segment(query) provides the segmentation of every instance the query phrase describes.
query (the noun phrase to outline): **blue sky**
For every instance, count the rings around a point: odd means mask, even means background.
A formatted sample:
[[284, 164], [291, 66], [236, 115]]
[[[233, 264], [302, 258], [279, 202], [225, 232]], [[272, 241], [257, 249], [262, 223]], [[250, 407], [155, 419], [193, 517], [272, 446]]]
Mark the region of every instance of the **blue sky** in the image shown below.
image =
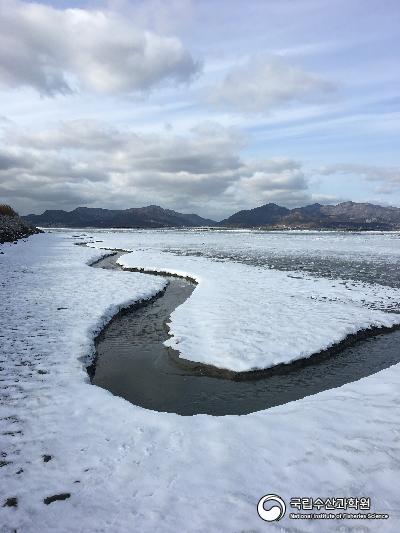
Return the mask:
[[22, 2], [17, 0], [3, 0], [0, 7], [0, 198], [25, 213], [52, 208], [71, 209], [79, 205], [126, 208], [155, 203], [182, 211], [191, 211], [219, 219], [241, 208], [247, 208], [271, 201], [290, 207], [316, 202], [333, 203], [345, 200], [364, 201], [400, 206], [400, 169], [399, 158], [400, 98], [399, 39], [400, 5], [397, 1], [347, 0], [275, 0], [229, 1], [187, 0]]

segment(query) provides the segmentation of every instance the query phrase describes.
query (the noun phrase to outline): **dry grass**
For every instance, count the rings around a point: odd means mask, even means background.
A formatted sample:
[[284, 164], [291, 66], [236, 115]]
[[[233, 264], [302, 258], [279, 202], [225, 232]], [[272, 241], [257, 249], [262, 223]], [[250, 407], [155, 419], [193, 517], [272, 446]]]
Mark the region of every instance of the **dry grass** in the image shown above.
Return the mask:
[[14, 217], [19, 215], [8, 205], [4, 204], [0, 204], [0, 215]]

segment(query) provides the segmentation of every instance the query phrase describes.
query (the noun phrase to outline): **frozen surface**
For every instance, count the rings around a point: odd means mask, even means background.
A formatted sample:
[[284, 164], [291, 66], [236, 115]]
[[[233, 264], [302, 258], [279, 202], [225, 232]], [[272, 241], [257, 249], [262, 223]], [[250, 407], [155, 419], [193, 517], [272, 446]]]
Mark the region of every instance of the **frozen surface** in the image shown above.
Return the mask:
[[[0, 488], [2, 499], [18, 497], [18, 507], [0, 507], [0, 531], [47, 532], [177, 532], [245, 532], [286, 531], [290, 532], [357, 531], [398, 532], [400, 528], [398, 480], [400, 472], [399, 442], [400, 366], [396, 366], [354, 383], [266, 411], [244, 416], [213, 417], [202, 415], [187, 417], [152, 412], [134, 406], [88, 383], [79, 358], [91, 353], [93, 335], [119, 306], [150, 295], [162, 288], [162, 279], [134, 273], [113, 272], [90, 268], [85, 264], [100, 253], [74, 245], [70, 234], [36, 236], [15, 245], [3, 246], [4, 255], [0, 255], [2, 404], [0, 426], [4, 465], [1, 469]], [[277, 524], [265, 524], [256, 514], [256, 504], [261, 496], [270, 492], [278, 494], [288, 502], [294, 496], [314, 497], [371, 496], [372, 511], [390, 513], [389, 521], [293, 521], [286, 516]], [[44, 505], [43, 498], [62, 493], [71, 493], [68, 499]], [[374, 288], [380, 306], [386, 302], [388, 288]], [[150, 240], [147, 235], [147, 248], [157, 248]], [[43, 458], [46, 454], [52, 457], [46, 463]], [[130, 236], [131, 247], [138, 249]]]
[[372, 326], [387, 327], [400, 323], [400, 314], [384, 312], [378, 309], [399, 308], [400, 290], [380, 286], [301, 276], [291, 273], [234, 263], [214, 261], [200, 257], [186, 257], [150, 251], [138, 251], [120, 258], [119, 263], [126, 267], [137, 267], [155, 271], [165, 271], [195, 278], [199, 284], [189, 299], [171, 314], [170, 332], [172, 336], [166, 343], [179, 350], [183, 358], [236, 371], [243, 371], [264, 368], [306, 357], [325, 349], [342, 340], [348, 335]]
[[[241, 256], [255, 257], [259, 256], [268, 257], [292, 256], [298, 259], [305, 256], [350, 258], [354, 260], [364, 259], [377, 262], [382, 261], [386, 263], [396, 262], [400, 257], [400, 232], [376, 233], [364, 232], [360, 233], [338, 232], [263, 232], [243, 230], [232, 230], [206, 231], [199, 229], [187, 230], [98, 230], [89, 233], [96, 240], [101, 240], [106, 245], [113, 245], [117, 244], [120, 248], [129, 247], [133, 244], [140, 248], [165, 249], [174, 249], [196, 253], [205, 253], [213, 251], [217, 254], [236, 253], [241, 252]], [[88, 230], [82, 230], [82, 235]]]
[[[198, 286], [190, 298], [172, 313], [170, 325], [171, 338], [165, 343], [180, 351], [183, 358], [236, 371], [245, 371], [264, 368], [306, 357], [325, 349], [342, 340], [348, 335], [372, 327], [389, 327], [400, 323], [400, 289], [357, 281], [311, 277], [309, 274], [268, 268], [264, 265], [251, 265], [225, 258], [210, 258], [197, 255], [175, 254], [163, 251], [163, 246], [143, 248], [141, 232], [116, 236], [115, 245], [134, 252], [119, 259], [119, 263], [126, 267], [136, 267], [151, 271], [166, 272], [196, 278]], [[337, 234], [331, 234], [330, 238], [336, 241], [336, 253], [351, 255], [349, 241], [337, 240]], [[170, 240], [176, 250], [183, 238], [194, 238], [189, 234], [176, 233]], [[310, 234], [307, 243], [311, 243], [308, 253], [315, 250], [315, 239], [319, 242], [321, 237]], [[105, 242], [92, 244], [91, 246], [112, 246], [113, 237], [108, 236]], [[206, 249], [215, 249], [221, 240], [221, 234], [214, 235], [214, 244]], [[232, 235], [227, 233], [224, 240], [230, 244], [230, 253], [233, 254]], [[297, 254], [298, 244], [285, 252]], [[257, 246], [252, 249], [251, 254], [261, 246], [257, 239]], [[151, 235], [163, 236], [162, 231]], [[387, 257], [389, 250], [382, 247]], [[208, 234], [200, 234], [201, 239]], [[241, 249], [236, 244], [236, 251]]]
[[95, 239], [103, 241], [100, 246], [117, 246], [121, 248], [147, 249], [172, 252], [181, 255], [200, 256], [232, 261], [279, 270], [291, 271], [296, 270], [322, 277], [354, 280], [400, 287], [400, 233], [358, 233], [306, 232], [262, 232], [242, 230], [223, 231], [177, 230], [140, 231], [124, 230], [104, 230], [95, 233]]

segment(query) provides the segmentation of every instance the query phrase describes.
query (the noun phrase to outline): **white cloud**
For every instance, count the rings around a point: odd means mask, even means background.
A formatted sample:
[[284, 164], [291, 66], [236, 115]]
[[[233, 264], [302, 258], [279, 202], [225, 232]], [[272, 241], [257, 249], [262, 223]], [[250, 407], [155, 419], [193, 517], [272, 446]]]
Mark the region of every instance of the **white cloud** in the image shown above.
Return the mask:
[[287, 206], [297, 206], [309, 202], [311, 198], [308, 188], [308, 180], [302, 169], [301, 163], [288, 159], [276, 159], [267, 161], [256, 161], [247, 164], [240, 178], [236, 181], [227, 189], [226, 193], [231, 196], [238, 205], [244, 204], [248, 207], [253, 207], [265, 203], [271, 202], [282, 203]]
[[376, 190], [377, 193], [386, 194], [390, 194], [397, 190], [400, 190], [400, 167], [388, 167], [357, 164], [343, 163], [342, 164], [328, 165], [320, 168], [319, 171], [321, 175], [343, 175], [356, 176], [371, 182], [375, 182], [378, 184]]
[[100, 93], [130, 93], [147, 90], [161, 83], [189, 81], [198, 70], [199, 66], [177, 38], [159, 35], [139, 28], [133, 20], [129, 20], [112, 11], [73, 9], [59, 10], [48, 6], [16, 0], [2, 0], [0, 7], [0, 83], [7, 87], [29, 86], [46, 95], [71, 92], [77, 87], [84, 88]]
[[217, 86], [208, 88], [208, 101], [220, 107], [240, 112], [266, 112], [273, 108], [297, 101], [305, 101], [331, 93], [335, 90], [334, 84], [307, 72], [297, 67], [286, 64], [278, 58], [259, 56], [239, 65], [233, 66], [223, 80]]
[[311, 199], [307, 180], [300, 163], [289, 159], [243, 161], [240, 153], [245, 141], [237, 131], [212, 123], [202, 123], [185, 136], [168, 132], [161, 134], [144, 134], [129, 130], [118, 130], [100, 122], [79, 120], [64, 123], [48, 131], [22, 131], [14, 125], [3, 127], [3, 149], [0, 154], [0, 196], [21, 211], [40, 211], [46, 208], [73, 208], [81, 204], [123, 208], [158, 203], [164, 206], [181, 210], [194, 210], [204, 215], [221, 218], [239, 209], [256, 206], [268, 201], [276, 201], [288, 205], [298, 205]]

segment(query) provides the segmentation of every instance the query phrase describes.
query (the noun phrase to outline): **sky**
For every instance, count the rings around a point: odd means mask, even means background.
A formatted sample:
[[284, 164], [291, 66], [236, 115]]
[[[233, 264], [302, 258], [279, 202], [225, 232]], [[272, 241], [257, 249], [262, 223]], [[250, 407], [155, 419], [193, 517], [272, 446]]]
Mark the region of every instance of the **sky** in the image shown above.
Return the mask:
[[0, 203], [9, 203], [22, 214], [40, 213], [47, 209], [73, 209], [80, 206], [120, 209], [154, 204], [219, 220], [237, 211], [272, 202], [292, 208], [315, 203], [336, 203], [348, 200], [400, 206], [400, 3], [396, 0], [144, 0], [71, 0], [32, 2], [16, 0], [0, 0]]

